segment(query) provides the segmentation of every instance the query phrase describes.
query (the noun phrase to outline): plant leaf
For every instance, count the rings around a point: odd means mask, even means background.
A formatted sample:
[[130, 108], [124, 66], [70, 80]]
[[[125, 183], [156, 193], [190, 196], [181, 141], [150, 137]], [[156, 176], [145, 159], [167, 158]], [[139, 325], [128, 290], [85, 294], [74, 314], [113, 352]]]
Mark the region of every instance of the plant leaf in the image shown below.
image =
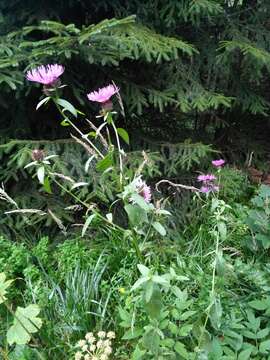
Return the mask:
[[117, 132], [122, 139], [129, 145], [130, 141], [129, 143], [129, 135], [127, 131], [125, 129], [121, 128], [117, 128]]
[[38, 306], [33, 303], [25, 308], [19, 307], [16, 309], [15, 316], [13, 324], [9, 329], [7, 333], [7, 340], [10, 345], [15, 344], [22, 345], [27, 344], [30, 340], [32, 334], [37, 332], [41, 328], [42, 324], [42, 320], [38, 317], [40, 310]]

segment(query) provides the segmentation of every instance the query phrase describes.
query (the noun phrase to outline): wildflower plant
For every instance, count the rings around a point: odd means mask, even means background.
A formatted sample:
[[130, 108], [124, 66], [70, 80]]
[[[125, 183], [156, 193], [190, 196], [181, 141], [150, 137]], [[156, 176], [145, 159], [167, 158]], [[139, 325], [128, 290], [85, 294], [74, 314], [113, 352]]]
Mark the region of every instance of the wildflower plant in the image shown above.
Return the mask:
[[112, 355], [112, 342], [115, 337], [115, 333], [112, 331], [107, 332], [103, 331], [99, 331], [96, 336], [91, 332], [90, 332], [85, 335], [85, 339], [79, 340], [76, 347], [75, 360], [109, 360]]
[[[49, 64], [40, 66], [27, 72], [26, 79], [43, 85], [44, 96], [36, 106], [36, 111], [50, 103], [55, 105], [61, 116], [61, 126], [70, 127], [73, 140], [83, 146], [88, 155], [88, 159], [84, 165], [85, 172], [94, 171], [99, 189], [108, 182], [112, 184], [113, 190], [110, 196], [106, 201], [106, 207], [99, 208], [97, 204], [91, 201], [95, 195], [95, 191], [89, 192], [89, 182], [77, 180], [68, 174], [63, 174], [58, 166], [58, 160], [50, 161], [58, 156], [54, 154], [47, 155], [43, 149], [34, 149], [31, 154], [32, 160], [25, 168], [31, 167], [36, 169], [35, 173], [45, 192], [51, 195], [57, 188], [74, 202], [65, 209], [79, 208], [85, 222], [82, 226], [82, 237], [86, 234], [89, 228], [97, 227], [116, 232], [128, 242], [132, 243], [138, 258], [143, 262], [143, 247], [154, 236], [166, 236], [166, 231], [162, 223], [170, 213], [164, 209], [162, 201], [155, 202], [152, 189], [145, 181], [142, 176], [143, 169], [147, 162], [145, 159], [138, 169], [127, 169], [124, 162], [126, 155], [123, 144], [129, 145], [129, 136], [126, 130], [117, 126], [118, 114], [114, 107], [114, 99], [116, 98], [123, 114], [124, 110], [119, 88], [113, 82], [102, 88], [90, 92], [85, 95], [89, 101], [98, 103], [100, 107], [95, 123], [87, 118], [84, 112], [75, 108], [71, 103], [62, 97], [62, 90], [66, 85], [61, 85], [60, 78], [65, 70], [64, 66], [57, 64]], [[50, 208], [42, 212], [42, 216], [47, 215], [54, 221], [62, 232], [66, 235], [68, 227], [62, 221]], [[114, 210], [119, 204], [126, 213], [127, 219], [126, 224], [119, 224]], [[39, 214], [38, 209], [24, 209], [23, 214]], [[22, 210], [16, 208], [16, 214]], [[81, 125], [82, 121], [84, 124], [83, 131]], [[83, 196], [81, 189], [84, 189]], [[88, 124], [88, 129], [84, 126]]]

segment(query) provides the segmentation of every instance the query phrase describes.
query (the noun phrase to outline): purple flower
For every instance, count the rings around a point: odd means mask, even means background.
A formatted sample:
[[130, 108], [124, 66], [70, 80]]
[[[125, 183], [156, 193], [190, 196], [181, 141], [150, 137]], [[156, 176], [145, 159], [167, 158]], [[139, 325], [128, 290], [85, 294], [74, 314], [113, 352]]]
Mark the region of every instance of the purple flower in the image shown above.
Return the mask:
[[107, 86], [99, 89], [97, 90], [99, 91], [94, 91], [86, 95], [90, 101], [93, 101], [103, 103], [103, 104], [108, 102], [113, 95], [119, 92], [119, 88], [114, 85], [111, 84]]
[[141, 195], [148, 204], [151, 200], [152, 195], [151, 194], [151, 189], [146, 183], [146, 182], [139, 178], [136, 183], [136, 189], [139, 195]]
[[210, 174], [205, 174], [207, 175], [199, 175], [197, 178], [198, 181], [206, 183], [207, 182], [216, 180], [216, 177], [214, 175]]
[[26, 76], [27, 80], [40, 83], [44, 85], [53, 85], [63, 73], [65, 68], [61, 65], [55, 64], [51, 65], [47, 65], [45, 66], [43, 65], [31, 70], [27, 71]]
[[204, 193], [215, 192], [219, 191], [219, 187], [213, 184], [208, 184], [207, 186], [203, 186], [200, 188], [200, 192]]
[[217, 159], [219, 160], [214, 160], [212, 161], [212, 165], [216, 167], [221, 167], [225, 164], [225, 160], [221, 159]]

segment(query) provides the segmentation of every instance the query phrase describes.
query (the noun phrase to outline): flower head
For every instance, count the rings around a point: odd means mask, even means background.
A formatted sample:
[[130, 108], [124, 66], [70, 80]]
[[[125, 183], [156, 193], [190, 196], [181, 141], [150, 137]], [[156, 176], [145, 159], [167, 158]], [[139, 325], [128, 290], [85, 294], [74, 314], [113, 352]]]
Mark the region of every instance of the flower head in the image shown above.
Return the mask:
[[63, 73], [65, 68], [61, 65], [55, 64], [51, 65], [47, 65], [45, 66], [43, 65], [31, 70], [27, 71], [26, 76], [27, 80], [43, 84], [44, 85], [53, 85]]
[[113, 95], [119, 92], [119, 88], [112, 84], [108, 85], [108, 86], [98, 89], [98, 91], [94, 91], [86, 95], [90, 101], [93, 101], [101, 103], [107, 103]]
[[135, 186], [138, 193], [138, 194], [142, 196], [147, 203], [149, 203], [151, 200], [152, 195], [151, 194], [151, 188], [147, 185], [145, 181], [144, 181], [140, 178], [138, 178]]
[[102, 331], [99, 331], [97, 335], [98, 335], [99, 338], [105, 338], [106, 336], [106, 332]]
[[81, 352], [76, 352], [75, 356], [75, 360], [81, 360], [83, 356]]
[[204, 193], [208, 193], [212, 191], [213, 192], [219, 191], [219, 187], [215, 185], [211, 184], [207, 184], [209, 185], [203, 186], [200, 188], [200, 192]]
[[225, 160], [221, 159], [217, 159], [219, 160], [214, 160], [212, 161], [212, 165], [216, 167], [221, 167], [225, 164]]
[[46, 153], [42, 150], [38, 149], [34, 149], [31, 154], [32, 159], [35, 161], [40, 161], [44, 160], [45, 154]]
[[82, 348], [83, 347], [86, 345], [86, 341], [84, 340], [79, 340], [77, 344], [77, 346]]
[[205, 174], [207, 175], [199, 175], [197, 179], [198, 181], [203, 182], [207, 182], [216, 180], [216, 177], [214, 175], [210, 174]]
[[114, 339], [115, 337], [115, 332], [111, 331], [110, 330], [107, 334], [107, 337], [110, 339]]

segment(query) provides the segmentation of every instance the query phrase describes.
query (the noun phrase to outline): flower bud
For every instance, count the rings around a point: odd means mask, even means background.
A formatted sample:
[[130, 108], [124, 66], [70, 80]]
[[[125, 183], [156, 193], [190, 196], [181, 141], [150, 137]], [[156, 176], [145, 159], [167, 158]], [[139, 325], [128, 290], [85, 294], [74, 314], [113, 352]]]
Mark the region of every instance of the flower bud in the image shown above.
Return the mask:
[[34, 149], [32, 152], [31, 156], [34, 161], [43, 161], [45, 156], [45, 152], [42, 150], [38, 149]]

